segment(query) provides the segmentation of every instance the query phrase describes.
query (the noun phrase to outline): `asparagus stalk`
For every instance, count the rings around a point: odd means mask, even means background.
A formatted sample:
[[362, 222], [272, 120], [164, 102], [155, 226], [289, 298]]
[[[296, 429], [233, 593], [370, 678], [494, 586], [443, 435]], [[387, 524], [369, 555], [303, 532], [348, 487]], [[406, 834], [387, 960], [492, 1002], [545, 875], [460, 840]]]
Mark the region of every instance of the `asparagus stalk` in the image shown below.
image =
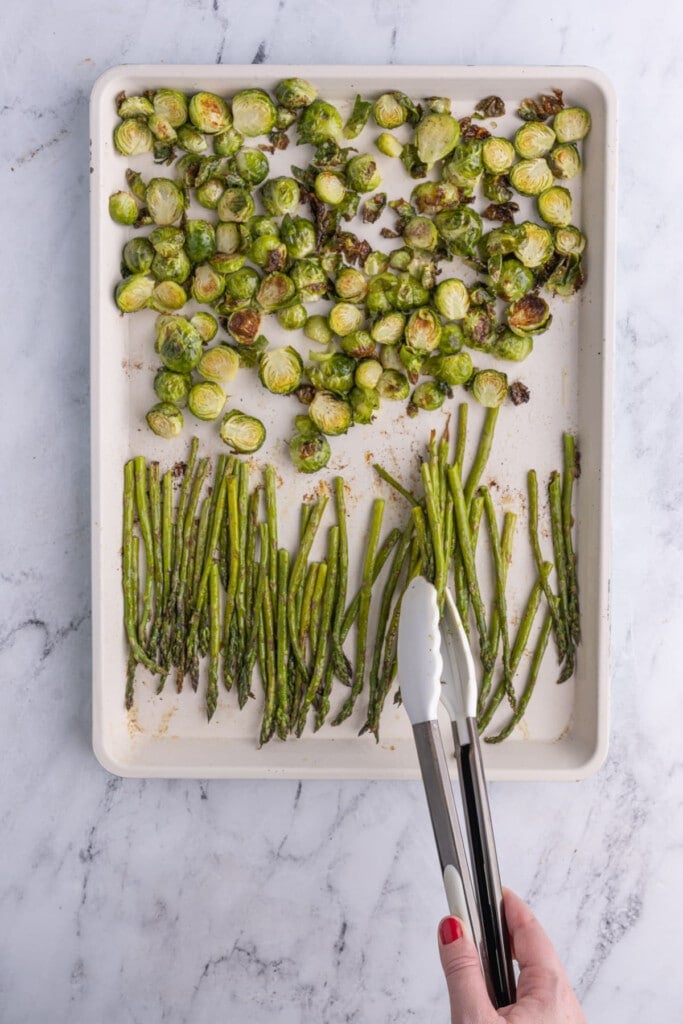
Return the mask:
[[[139, 643], [138, 636], [139, 581], [138, 561], [139, 540], [134, 533], [135, 503], [135, 478], [134, 461], [126, 462], [124, 469], [123, 551], [123, 583], [124, 605], [124, 624], [130, 651], [136, 661], [142, 664], [155, 674], [162, 674], [164, 669], [150, 658]], [[126, 701], [128, 709], [132, 705], [133, 693], [129, 667], [129, 678], [126, 693]]]
[[499, 743], [507, 738], [522, 718], [525, 712], [535, 687], [552, 628], [552, 618], [549, 611], [545, 617], [541, 631], [534, 651], [525, 688], [514, 712], [508, 723], [497, 735], [490, 737], [485, 737], [485, 743]]
[[466, 482], [463, 487], [465, 501], [468, 508], [478, 487], [491, 451], [496, 423], [500, 407], [494, 407], [487, 410], [475, 457]]
[[481, 661], [486, 671], [492, 666], [492, 657], [489, 647], [485, 610], [477, 577], [471, 533], [467, 512], [467, 502], [459, 475], [453, 467], [448, 467], [448, 481], [453, 499], [457, 533], [460, 549], [462, 553], [465, 576], [478, 630]]
[[296, 618], [296, 598], [299, 588], [303, 583], [308, 557], [327, 504], [327, 497], [323, 496], [314, 504], [291, 571], [287, 593], [287, 603], [288, 625], [291, 645], [297, 665], [304, 677], [308, 682], [309, 674], [298, 637]]
[[[288, 679], [288, 666], [289, 646], [287, 609], [284, 602], [280, 601], [277, 607], [276, 626], [277, 630], [276, 641], [276, 727], [278, 735], [282, 740], [286, 740], [289, 731], [290, 719], [290, 705]], [[278, 593], [283, 594], [288, 593], [289, 575], [289, 551], [283, 548], [278, 550], [277, 573]]]
[[574, 436], [569, 433], [564, 433], [563, 438], [562, 514], [562, 525], [567, 568], [569, 620], [569, 634], [576, 645], [580, 642], [580, 626], [577, 569], [576, 557], [573, 549], [572, 528], [574, 521], [572, 511], [573, 483], [578, 474], [578, 461]]
[[210, 721], [215, 712], [217, 704], [218, 688], [218, 677], [221, 641], [220, 622], [220, 577], [217, 561], [212, 561], [210, 568], [208, 584], [209, 594], [210, 632], [209, 668], [206, 701], [207, 717]]

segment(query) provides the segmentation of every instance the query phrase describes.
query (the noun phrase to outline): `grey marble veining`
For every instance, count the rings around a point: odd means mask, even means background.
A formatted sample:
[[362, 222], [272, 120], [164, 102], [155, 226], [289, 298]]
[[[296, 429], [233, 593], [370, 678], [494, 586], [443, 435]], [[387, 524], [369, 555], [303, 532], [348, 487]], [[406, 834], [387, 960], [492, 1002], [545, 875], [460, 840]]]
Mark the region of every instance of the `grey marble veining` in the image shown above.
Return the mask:
[[579, 785], [496, 785], [492, 797], [504, 878], [532, 903], [557, 944], [592, 1022], [679, 1020], [683, 986], [679, 964], [683, 780], [681, 749], [680, 624], [683, 607], [683, 461], [680, 457], [683, 362], [678, 313], [680, 131], [668, 128], [682, 89], [681, 17], [675, 0], [664, 0], [649, 12], [630, 0], [615, 8], [581, 0], [559, 10], [545, 3], [453, 5], [405, 0], [313, 4], [308, 0], [145, 2], [102, 5], [66, 0], [53, 15], [31, 0], [4, 10], [0, 68], [4, 383], [0, 414], [4, 492], [0, 515], [0, 748], [2, 752], [0, 915], [0, 1019], [7, 1024], [139, 1024], [224, 1021], [287, 1024], [446, 1021], [447, 1002], [433, 938], [444, 904], [422, 792], [418, 784], [145, 782], [114, 779], [97, 766], [90, 748], [90, 644], [88, 369], [88, 94], [96, 77], [110, 65], [128, 62], [209, 63], [275, 62], [593, 64], [611, 76], [620, 98], [619, 272], [613, 530], [613, 732], [609, 760], [599, 776]]

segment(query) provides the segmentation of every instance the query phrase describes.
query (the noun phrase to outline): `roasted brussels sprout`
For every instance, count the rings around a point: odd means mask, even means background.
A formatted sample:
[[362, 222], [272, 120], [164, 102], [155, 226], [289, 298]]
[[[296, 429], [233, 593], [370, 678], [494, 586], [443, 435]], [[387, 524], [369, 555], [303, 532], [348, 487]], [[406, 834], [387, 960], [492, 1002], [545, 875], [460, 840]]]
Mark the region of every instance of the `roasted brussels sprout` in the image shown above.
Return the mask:
[[433, 215], [443, 210], [457, 205], [460, 200], [460, 191], [456, 185], [448, 181], [433, 182], [428, 180], [415, 186], [411, 194], [411, 200], [419, 214]]
[[400, 94], [392, 92], [383, 94], [375, 101], [372, 111], [376, 123], [380, 128], [393, 129], [399, 127], [405, 123], [407, 115], [405, 107], [399, 98]]
[[111, 219], [121, 225], [129, 226], [134, 224], [138, 218], [139, 208], [136, 198], [130, 192], [124, 191], [119, 191], [112, 194], [109, 198], [108, 208]]
[[355, 359], [340, 352], [320, 353], [310, 353], [312, 361], [306, 371], [312, 385], [319, 391], [328, 391], [343, 395], [349, 392], [353, 386], [356, 363]]
[[289, 257], [294, 261], [310, 255], [316, 251], [316, 235], [314, 223], [303, 217], [293, 217], [287, 213], [282, 219], [280, 231], [282, 241], [285, 243]]
[[441, 323], [439, 318], [429, 307], [423, 307], [414, 311], [409, 317], [405, 327], [404, 336], [406, 344], [413, 349], [424, 353], [433, 351], [438, 347], [441, 333]]
[[224, 304], [229, 308], [235, 308], [246, 305], [256, 294], [261, 280], [257, 272], [252, 268], [243, 266], [243, 268], [227, 275], [224, 280], [225, 287], [224, 292]]
[[515, 257], [492, 257], [489, 263], [489, 278], [498, 296], [508, 301], [514, 301], [522, 297], [535, 287], [535, 278], [533, 272]]
[[239, 454], [250, 454], [258, 450], [264, 443], [266, 436], [265, 426], [260, 420], [236, 410], [232, 410], [225, 415], [220, 426], [219, 433], [222, 440], [235, 452]]
[[125, 313], [135, 312], [147, 306], [155, 286], [154, 278], [144, 273], [138, 273], [126, 278], [117, 285], [115, 292], [115, 301], [118, 308]]
[[151, 408], [146, 416], [146, 421], [150, 429], [159, 436], [165, 439], [170, 439], [179, 435], [183, 427], [183, 416], [181, 410], [176, 406], [167, 402], [160, 402]]
[[226, 323], [227, 329], [231, 336], [241, 345], [250, 345], [254, 344], [258, 337], [261, 324], [261, 317], [256, 309], [239, 309], [229, 315]]
[[571, 224], [566, 226], [556, 227], [553, 236], [555, 251], [561, 255], [565, 256], [570, 255], [579, 255], [584, 251], [586, 243], [586, 238], [580, 230]]
[[293, 303], [277, 311], [278, 322], [285, 330], [299, 330], [303, 328], [307, 322], [308, 316], [305, 306], [300, 303]]
[[406, 317], [401, 312], [389, 312], [378, 318], [371, 327], [370, 334], [374, 341], [380, 344], [390, 346], [400, 341], [403, 336], [406, 321]]
[[306, 337], [322, 345], [327, 345], [333, 340], [333, 333], [328, 324], [327, 318], [319, 314], [316, 314], [308, 317], [303, 329]]
[[318, 92], [317, 88], [306, 80], [299, 78], [288, 78], [281, 81], [275, 89], [275, 95], [279, 104], [287, 110], [292, 111], [297, 111], [304, 107], [308, 106], [317, 98]]
[[329, 461], [331, 454], [331, 449], [326, 437], [321, 433], [307, 417], [297, 417], [297, 425], [299, 421], [308, 420], [309, 426], [302, 424], [292, 437], [289, 443], [290, 456], [294, 465], [299, 472], [308, 473], [314, 473], [325, 467]]
[[338, 206], [343, 200], [346, 193], [346, 187], [341, 177], [336, 173], [332, 171], [322, 171], [316, 175], [314, 183], [314, 190], [317, 197], [322, 202], [326, 203], [331, 206]]
[[209, 343], [216, 336], [218, 329], [218, 323], [215, 317], [205, 311], [201, 311], [194, 314], [189, 318], [192, 325], [200, 335], [204, 345]]
[[152, 101], [155, 114], [167, 120], [172, 127], [176, 129], [185, 123], [188, 117], [188, 105], [187, 98], [181, 91], [164, 88], [155, 91]]
[[519, 225], [516, 233], [512, 250], [514, 254], [525, 266], [533, 269], [541, 266], [549, 260], [553, 252], [553, 240], [551, 232], [547, 228], [530, 221], [526, 221]]
[[424, 367], [424, 371], [434, 376], [437, 381], [445, 385], [454, 386], [465, 384], [470, 380], [473, 372], [473, 365], [471, 357], [466, 351], [458, 353], [431, 357]]
[[360, 328], [364, 319], [364, 315], [362, 309], [348, 302], [339, 302], [334, 305], [329, 312], [328, 317], [328, 324], [333, 332], [341, 337], [348, 335]]
[[154, 223], [158, 225], [171, 225], [181, 217], [185, 208], [185, 203], [183, 193], [176, 183], [169, 179], [163, 178], [153, 178], [148, 183], [145, 194], [145, 200], [148, 212]]
[[550, 126], [540, 121], [527, 121], [516, 132], [514, 138], [514, 146], [521, 159], [533, 159], [544, 156], [549, 153], [555, 142], [555, 133]]
[[533, 349], [533, 337], [527, 334], [517, 334], [508, 330], [496, 339], [494, 350], [494, 354], [499, 358], [511, 361], [520, 362], [527, 358]]
[[394, 158], [400, 157], [403, 150], [403, 144], [394, 136], [387, 132], [382, 132], [375, 141], [375, 145], [379, 152], [386, 156]]
[[514, 145], [508, 139], [492, 136], [482, 141], [482, 162], [485, 169], [492, 174], [497, 175], [507, 172], [512, 166], [516, 157]]
[[165, 367], [179, 373], [188, 373], [196, 367], [202, 355], [202, 337], [186, 318], [175, 315], [163, 315], [157, 317], [155, 333], [155, 350], [160, 357]]
[[338, 275], [335, 282], [335, 290], [340, 299], [354, 303], [363, 301], [367, 293], [368, 284], [364, 275], [358, 269], [351, 267], [345, 267]]
[[208, 263], [197, 265], [194, 271], [191, 284], [191, 293], [196, 302], [210, 304], [220, 298], [225, 289], [225, 277], [218, 272]]
[[217, 252], [209, 259], [209, 263], [216, 272], [222, 275], [229, 275], [241, 269], [245, 266], [246, 256], [242, 254], [237, 254], [229, 255], [221, 252]]
[[475, 190], [482, 176], [484, 168], [482, 157], [482, 140], [475, 138], [462, 140], [453, 150], [444, 164], [442, 171], [443, 180], [458, 187], [464, 196], [470, 197], [474, 195]]
[[295, 261], [290, 271], [290, 275], [294, 283], [300, 299], [303, 302], [315, 301], [325, 296], [328, 290], [328, 278], [318, 259], [307, 257]]
[[429, 217], [419, 216], [415, 216], [410, 219], [403, 229], [403, 239], [406, 245], [417, 249], [430, 251], [435, 249], [439, 242], [439, 233], [434, 223]]
[[357, 363], [354, 376], [354, 381], [357, 387], [366, 390], [373, 390], [377, 385], [383, 370], [381, 363], [377, 359], [371, 358], [364, 358]]
[[298, 139], [300, 143], [310, 143], [317, 146], [329, 139], [337, 139], [342, 132], [343, 122], [340, 113], [332, 104], [320, 99], [315, 99], [303, 109], [298, 121]]
[[464, 341], [467, 346], [481, 351], [490, 352], [496, 333], [496, 323], [494, 318], [484, 307], [471, 307], [463, 320]]
[[213, 149], [216, 156], [223, 157], [230, 157], [235, 155], [242, 148], [244, 141], [244, 137], [236, 128], [232, 127], [218, 133], [213, 136]]
[[459, 206], [437, 213], [434, 220], [439, 233], [452, 251], [464, 257], [472, 257], [482, 233], [482, 221], [480, 215], [470, 207], [465, 205]]
[[411, 384], [416, 384], [423, 367], [427, 354], [422, 350], [419, 351], [402, 342], [398, 349], [398, 354], [402, 365], [406, 373]]
[[180, 310], [185, 304], [187, 300], [187, 294], [183, 285], [171, 280], [164, 280], [158, 282], [155, 286], [149, 304], [150, 308], [162, 313], [167, 312], [174, 312]]
[[205, 380], [219, 384], [228, 383], [234, 379], [240, 367], [240, 360], [238, 355], [233, 349], [226, 345], [218, 345], [204, 351], [196, 367], [197, 371]]
[[589, 133], [591, 126], [591, 117], [588, 111], [579, 107], [566, 107], [556, 113], [552, 125], [559, 143], [569, 143], [582, 140]]
[[196, 128], [189, 124], [185, 124], [178, 128], [176, 134], [176, 141], [177, 147], [189, 154], [198, 155], [203, 153], [208, 149], [208, 144], [203, 134]]
[[364, 425], [372, 423], [379, 408], [380, 404], [380, 397], [377, 391], [373, 389], [365, 389], [358, 386], [354, 386], [347, 397], [352, 410], [354, 423]]
[[330, 392], [318, 391], [309, 408], [309, 414], [310, 418], [317, 428], [324, 434], [334, 436], [343, 434], [347, 432], [353, 421], [352, 408], [347, 400]]
[[225, 222], [222, 221], [216, 224], [215, 229], [216, 247], [218, 252], [227, 255], [231, 255], [238, 252], [242, 243], [242, 239], [239, 228], [236, 222], [231, 221]]
[[208, 260], [216, 251], [216, 237], [213, 225], [205, 220], [198, 219], [185, 221], [185, 250], [192, 263], [200, 263]]
[[439, 283], [435, 290], [434, 297], [434, 303], [438, 311], [448, 320], [453, 321], [462, 319], [468, 311], [470, 303], [469, 291], [462, 280], [454, 278], [449, 278]]
[[565, 297], [569, 297], [576, 293], [582, 286], [584, 282], [584, 275], [580, 256], [573, 254], [562, 258], [550, 275], [545, 283], [546, 288], [552, 293]]
[[371, 251], [363, 263], [363, 270], [369, 279], [383, 273], [387, 270], [389, 263], [389, 257], [384, 253], [377, 251]]
[[547, 156], [547, 161], [554, 176], [559, 179], [568, 180], [576, 176], [581, 171], [581, 159], [578, 151], [575, 145], [568, 143], [564, 143], [556, 146]]
[[226, 186], [223, 180], [216, 178], [211, 178], [199, 186], [195, 192], [195, 197], [200, 205], [207, 209], [217, 209], [219, 202], [226, 190]]
[[365, 358], [374, 355], [376, 348], [376, 344], [369, 333], [364, 330], [355, 330], [339, 339], [339, 347], [344, 353], [357, 359]]
[[415, 143], [418, 159], [429, 168], [437, 161], [444, 158], [454, 149], [460, 138], [460, 128], [457, 120], [449, 114], [443, 113], [428, 113], [420, 120], [415, 132]]
[[[486, 172], [483, 178], [482, 190], [485, 197], [491, 200], [492, 203], [499, 204], [508, 204], [508, 210], [510, 213], [515, 212], [513, 206], [510, 202], [514, 194], [509, 182], [508, 174], [493, 174]], [[490, 209], [486, 211], [487, 217], [490, 213]], [[512, 216], [508, 219], [512, 221]]]
[[238, 187], [230, 187], [224, 191], [217, 205], [217, 212], [220, 220], [229, 222], [244, 223], [250, 219], [255, 213], [255, 204], [252, 196], [246, 189]]
[[177, 133], [173, 127], [167, 119], [156, 114], [152, 114], [148, 119], [147, 123], [156, 141], [170, 144], [175, 142], [177, 138]]
[[251, 261], [260, 267], [269, 271], [283, 270], [287, 264], [288, 254], [286, 244], [276, 235], [258, 235], [254, 240], [249, 250], [249, 257]]
[[379, 187], [382, 179], [378, 166], [374, 158], [368, 154], [359, 154], [349, 160], [345, 170], [346, 180], [350, 188], [359, 193], [365, 193], [373, 191]]
[[551, 321], [550, 309], [546, 301], [536, 294], [529, 294], [510, 304], [506, 312], [508, 324], [513, 333], [520, 334], [537, 334], [547, 330]]
[[113, 138], [115, 147], [119, 153], [125, 156], [137, 156], [153, 150], [154, 138], [146, 122], [137, 118], [126, 118], [115, 128]]
[[231, 124], [230, 110], [225, 100], [214, 94], [207, 92], [198, 92], [191, 97], [188, 107], [189, 119], [198, 130], [207, 134], [215, 134], [229, 128]]
[[414, 414], [416, 410], [420, 409], [428, 411], [434, 411], [440, 409], [444, 402], [447, 394], [447, 387], [436, 381], [426, 381], [419, 384], [414, 390], [410, 398], [409, 414]]
[[190, 275], [192, 268], [191, 263], [185, 251], [181, 251], [173, 255], [165, 257], [157, 253], [154, 258], [151, 268], [151, 272], [157, 281], [174, 281], [181, 285]]
[[450, 322], [442, 325], [441, 333], [439, 343], [439, 350], [442, 355], [457, 354], [462, 348], [465, 342], [465, 336], [463, 327], [460, 323]]
[[472, 380], [471, 391], [473, 396], [481, 405], [491, 408], [502, 405], [507, 395], [508, 382], [505, 374], [495, 370], [483, 370], [476, 372]]
[[205, 381], [193, 385], [188, 395], [188, 407], [191, 413], [199, 419], [207, 421], [216, 420], [220, 415], [226, 402], [226, 396], [220, 385], [212, 381]]
[[152, 246], [156, 254], [162, 257], [170, 257], [178, 255], [183, 249], [185, 242], [185, 232], [180, 228], [170, 225], [158, 227], [153, 230], [148, 237], [148, 241]]
[[275, 126], [277, 118], [277, 112], [274, 104], [266, 92], [257, 88], [243, 90], [235, 94], [232, 101], [232, 114], [234, 127], [243, 135], [247, 137], [254, 137], [270, 133]]
[[154, 113], [154, 106], [150, 99], [146, 96], [136, 95], [126, 97], [124, 93], [117, 105], [117, 112], [120, 118], [124, 119], [131, 118], [146, 118]]
[[555, 227], [565, 227], [571, 223], [572, 217], [572, 200], [571, 193], [562, 186], [554, 186], [539, 194], [537, 201], [538, 213], [545, 222]]
[[263, 152], [255, 148], [244, 147], [239, 150], [234, 158], [234, 165], [237, 172], [244, 181], [251, 185], [261, 184], [267, 177], [269, 169], [268, 159]]
[[543, 157], [533, 159], [523, 160], [513, 166], [509, 173], [510, 181], [514, 189], [522, 195], [531, 196], [536, 196], [552, 185], [553, 175], [548, 164]]
[[261, 358], [259, 365], [259, 377], [264, 387], [273, 394], [287, 395], [292, 393], [300, 385], [303, 374], [303, 362], [298, 352], [290, 346], [268, 349]]
[[363, 100], [362, 95], [357, 95], [351, 112], [344, 128], [344, 138], [348, 140], [355, 139], [362, 131], [366, 125], [372, 109], [373, 105], [370, 101]]
[[282, 272], [276, 271], [266, 275], [261, 282], [256, 295], [256, 300], [259, 306], [266, 312], [272, 312], [282, 308], [295, 299], [296, 295], [296, 287], [292, 278]]
[[160, 402], [167, 402], [181, 408], [186, 406], [189, 393], [192, 383], [191, 373], [178, 373], [162, 368], [157, 371], [154, 381], [154, 390]]
[[298, 207], [301, 199], [299, 186], [294, 178], [283, 176], [266, 181], [261, 189], [261, 197], [265, 210], [273, 216], [292, 214]]
[[123, 262], [127, 270], [132, 274], [144, 274], [150, 269], [155, 254], [155, 250], [148, 238], [140, 237], [134, 237], [127, 242], [123, 249], [122, 256]]
[[405, 374], [396, 369], [384, 369], [377, 384], [377, 391], [381, 399], [396, 400], [404, 400], [409, 397], [410, 389], [410, 384]]

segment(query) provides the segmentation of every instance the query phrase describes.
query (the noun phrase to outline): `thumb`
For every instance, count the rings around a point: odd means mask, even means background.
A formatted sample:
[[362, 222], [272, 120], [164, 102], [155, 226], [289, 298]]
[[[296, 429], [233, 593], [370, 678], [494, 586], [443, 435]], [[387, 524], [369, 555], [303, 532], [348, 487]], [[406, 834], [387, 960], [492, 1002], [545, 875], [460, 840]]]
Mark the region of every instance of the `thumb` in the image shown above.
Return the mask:
[[439, 952], [449, 994], [452, 1024], [468, 1024], [473, 1020], [482, 1023], [497, 1021], [497, 1014], [490, 1001], [486, 988], [476, 948], [473, 942], [464, 932], [462, 922], [457, 917], [445, 917], [439, 925]]

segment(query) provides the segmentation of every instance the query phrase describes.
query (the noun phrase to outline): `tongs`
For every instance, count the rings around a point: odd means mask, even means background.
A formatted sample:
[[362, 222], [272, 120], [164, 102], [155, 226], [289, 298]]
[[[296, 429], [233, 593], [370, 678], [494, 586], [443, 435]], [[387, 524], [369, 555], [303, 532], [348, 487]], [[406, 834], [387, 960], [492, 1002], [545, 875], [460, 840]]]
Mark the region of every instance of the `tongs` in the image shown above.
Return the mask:
[[[509, 938], [505, 919], [499, 870], [476, 720], [477, 691], [473, 659], [460, 617], [450, 592], [446, 590], [441, 626], [436, 589], [422, 577], [414, 578], [403, 595], [398, 637], [398, 674], [403, 704], [411, 721], [450, 912], [462, 920], [477, 947], [489, 995], [497, 1008], [515, 1003], [516, 990]], [[455, 804], [445, 753], [437, 719], [440, 700], [450, 716], [470, 855], [470, 869]]]

